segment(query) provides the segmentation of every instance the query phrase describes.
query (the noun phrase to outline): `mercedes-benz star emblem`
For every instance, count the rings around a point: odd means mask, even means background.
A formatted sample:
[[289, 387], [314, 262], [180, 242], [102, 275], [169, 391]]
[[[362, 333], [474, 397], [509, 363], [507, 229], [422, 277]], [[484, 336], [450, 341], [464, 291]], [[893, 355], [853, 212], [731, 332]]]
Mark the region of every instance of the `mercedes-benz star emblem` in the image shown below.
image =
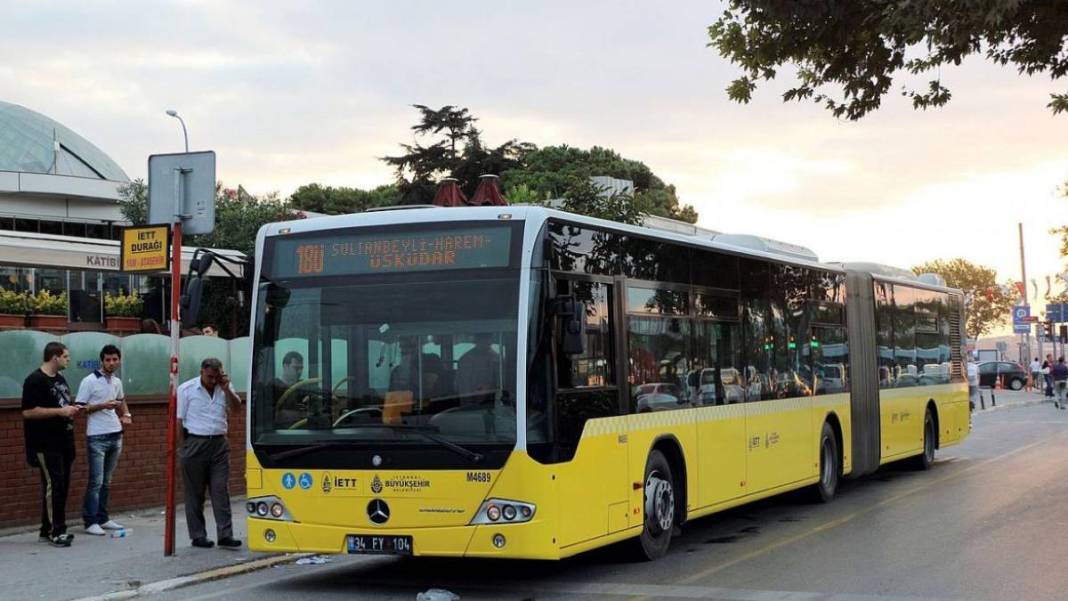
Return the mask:
[[375, 524], [383, 524], [388, 521], [390, 514], [390, 510], [388, 504], [384, 501], [380, 499], [374, 499], [367, 505], [367, 513], [371, 521]]

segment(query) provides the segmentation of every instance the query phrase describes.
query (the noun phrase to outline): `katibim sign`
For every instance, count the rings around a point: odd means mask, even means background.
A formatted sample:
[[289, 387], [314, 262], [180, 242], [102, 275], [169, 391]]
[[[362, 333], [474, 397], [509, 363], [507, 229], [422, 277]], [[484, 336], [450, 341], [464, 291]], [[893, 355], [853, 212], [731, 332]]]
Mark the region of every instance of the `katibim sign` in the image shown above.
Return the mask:
[[154, 225], [153, 226], [129, 227], [123, 229], [120, 249], [120, 270], [127, 272], [154, 271], [166, 271], [170, 266], [169, 225]]

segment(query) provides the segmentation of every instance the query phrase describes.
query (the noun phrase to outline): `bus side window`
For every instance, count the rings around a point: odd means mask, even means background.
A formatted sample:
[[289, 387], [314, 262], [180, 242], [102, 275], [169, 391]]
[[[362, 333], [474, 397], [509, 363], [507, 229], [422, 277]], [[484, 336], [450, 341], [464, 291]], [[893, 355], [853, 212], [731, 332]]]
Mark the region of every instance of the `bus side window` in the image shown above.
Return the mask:
[[583, 353], [578, 355], [568, 355], [557, 347], [557, 387], [563, 389], [615, 386], [614, 362], [612, 352], [611, 319], [610, 301], [612, 292], [612, 285], [596, 282], [583, 282], [560, 280], [558, 284], [558, 296], [573, 296], [584, 305], [586, 313], [582, 323]]

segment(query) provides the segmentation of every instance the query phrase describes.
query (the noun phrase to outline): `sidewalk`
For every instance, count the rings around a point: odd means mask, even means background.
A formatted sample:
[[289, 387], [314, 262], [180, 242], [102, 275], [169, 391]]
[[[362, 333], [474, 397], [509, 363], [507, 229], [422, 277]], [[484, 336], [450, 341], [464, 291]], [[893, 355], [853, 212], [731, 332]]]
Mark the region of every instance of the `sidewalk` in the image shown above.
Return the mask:
[[[36, 527], [0, 536], [0, 581], [3, 585], [0, 599], [62, 601], [125, 592], [108, 598], [120, 599], [135, 597], [139, 587], [168, 580], [164, 587], [172, 588], [183, 583], [172, 579], [224, 569], [217, 577], [230, 574], [227, 568], [240, 572], [297, 559], [297, 555], [272, 555], [250, 552], [247, 547], [244, 499], [233, 499], [234, 534], [244, 545], [238, 550], [191, 548], [186, 530], [183, 506], [177, 508], [175, 556], [163, 556], [164, 516], [162, 508], [119, 513], [111, 517], [126, 526], [126, 537], [94, 536], [84, 533], [80, 519], [68, 520], [68, 531], [76, 536], [71, 548], [57, 548], [39, 542]], [[209, 503], [205, 508], [209, 537], [215, 540], [215, 528]]]
[[[978, 412], [1005, 409], [1011, 407], [1038, 404], [1045, 402], [1052, 405], [1052, 400], [1046, 399], [1041, 391], [1037, 392], [1033, 392], [1004, 390], [998, 390], [982, 389], [980, 392], [983, 399], [983, 405], [977, 399], [975, 411]], [[991, 400], [992, 393], [997, 405], [992, 405]], [[985, 409], [982, 408], [985, 403]]]

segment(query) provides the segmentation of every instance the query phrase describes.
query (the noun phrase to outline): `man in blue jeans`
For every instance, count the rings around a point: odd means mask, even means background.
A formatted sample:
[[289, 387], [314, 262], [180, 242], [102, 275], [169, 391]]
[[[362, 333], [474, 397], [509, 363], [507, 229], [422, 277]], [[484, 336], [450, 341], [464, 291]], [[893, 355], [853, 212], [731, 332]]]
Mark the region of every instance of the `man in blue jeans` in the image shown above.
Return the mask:
[[86, 533], [99, 536], [105, 535], [107, 530], [118, 530], [124, 527], [110, 518], [107, 510], [111, 479], [121, 453], [123, 426], [132, 423], [132, 417], [126, 404], [121, 380], [114, 374], [121, 363], [121, 352], [116, 346], [108, 344], [100, 352], [101, 366], [82, 380], [77, 393], [76, 403], [84, 406], [87, 414], [87, 432], [88, 484], [82, 508], [82, 514]]

